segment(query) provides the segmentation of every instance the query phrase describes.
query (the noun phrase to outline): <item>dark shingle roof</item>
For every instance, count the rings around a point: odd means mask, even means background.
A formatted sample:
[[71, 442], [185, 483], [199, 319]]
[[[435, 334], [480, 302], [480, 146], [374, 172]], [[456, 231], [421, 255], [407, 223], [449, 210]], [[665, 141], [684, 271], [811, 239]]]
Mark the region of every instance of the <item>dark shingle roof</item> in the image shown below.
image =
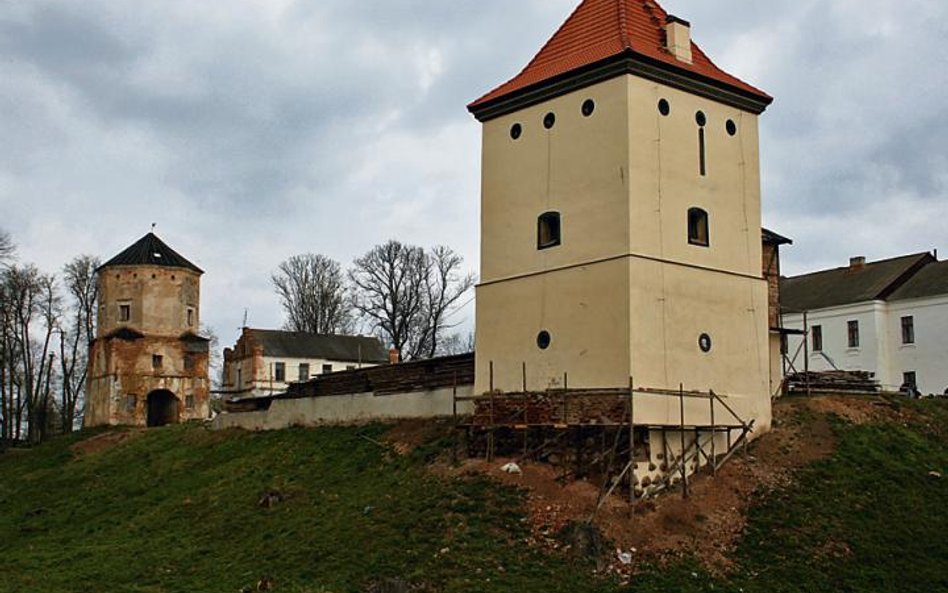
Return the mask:
[[780, 245], [793, 244], [792, 240], [765, 228], [761, 228], [762, 236], [762, 242], [767, 244], [776, 245]]
[[100, 269], [112, 266], [150, 265], [181, 268], [188, 269], [203, 274], [203, 271], [172, 249], [153, 233], [149, 233], [101, 266]]
[[948, 294], [948, 261], [942, 261], [925, 266], [900, 287], [892, 293], [888, 300], [894, 301], [928, 297]]
[[272, 357], [301, 358], [323, 358], [329, 360], [378, 363], [388, 362], [388, 352], [377, 338], [362, 336], [324, 335], [274, 330], [246, 329], [256, 343], [263, 347], [265, 356]]
[[788, 313], [815, 310], [830, 307], [876, 300], [885, 300], [923, 266], [932, 262], [934, 258], [929, 253], [921, 253], [868, 263], [860, 267], [846, 267], [827, 270], [799, 276], [781, 279], [780, 290], [782, 309]]

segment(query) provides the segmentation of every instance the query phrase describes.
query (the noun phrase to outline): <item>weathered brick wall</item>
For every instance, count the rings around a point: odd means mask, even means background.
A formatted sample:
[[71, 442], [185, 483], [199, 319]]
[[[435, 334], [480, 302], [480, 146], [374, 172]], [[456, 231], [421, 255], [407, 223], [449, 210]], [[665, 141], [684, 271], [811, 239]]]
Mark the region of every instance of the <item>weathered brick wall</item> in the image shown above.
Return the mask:
[[768, 284], [769, 310], [769, 327], [774, 328], [779, 327], [780, 305], [779, 282], [780, 272], [779, 251], [779, 247], [772, 244], [764, 243], [762, 252], [763, 256], [762, 267], [762, 273]]

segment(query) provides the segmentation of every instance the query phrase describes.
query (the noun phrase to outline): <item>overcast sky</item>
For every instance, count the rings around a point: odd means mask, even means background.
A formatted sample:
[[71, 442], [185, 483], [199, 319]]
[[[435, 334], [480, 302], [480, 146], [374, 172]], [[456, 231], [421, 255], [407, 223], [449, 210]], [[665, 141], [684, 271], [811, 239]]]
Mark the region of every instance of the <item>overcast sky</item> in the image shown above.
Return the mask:
[[[446, 244], [463, 254], [470, 269], [477, 270], [480, 129], [464, 105], [517, 73], [570, 13], [579, 0], [136, 0], [0, 0], [0, 226], [13, 234], [21, 258], [54, 272], [79, 252], [111, 257], [147, 232], [154, 221], [163, 240], [204, 269], [202, 315], [227, 345], [235, 339], [245, 308], [254, 327], [278, 327], [283, 318], [268, 275], [286, 257], [311, 250], [346, 263], [389, 237], [422, 245]], [[762, 119], [764, 224], [796, 241], [783, 252], [785, 274], [845, 264], [853, 254], [877, 258], [940, 248], [948, 215], [948, 70], [942, 45], [948, 36], [948, 3], [943, 0], [663, 0], [665, 9], [691, 21], [694, 38], [718, 65], [777, 97]]]

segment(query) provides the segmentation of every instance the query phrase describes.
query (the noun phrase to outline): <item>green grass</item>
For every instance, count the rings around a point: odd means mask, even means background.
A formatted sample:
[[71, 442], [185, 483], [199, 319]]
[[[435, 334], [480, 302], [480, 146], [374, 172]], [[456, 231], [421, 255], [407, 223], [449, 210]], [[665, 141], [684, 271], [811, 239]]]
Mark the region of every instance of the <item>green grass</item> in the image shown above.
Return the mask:
[[[574, 593], [621, 590], [612, 582], [591, 577], [594, 563], [551, 556], [521, 544], [528, 531], [521, 492], [476, 479], [442, 479], [424, 470], [428, 457], [438, 451], [438, 442], [399, 458], [361, 436], [379, 439], [385, 427], [298, 429], [267, 433], [214, 433], [189, 425], [156, 430], [98, 454], [75, 459], [68, 446], [86, 435], [63, 438], [31, 451], [0, 455], [0, 592], [235, 592], [269, 576], [280, 593], [362, 592], [369, 583], [396, 577], [436, 592], [560, 591]], [[645, 574], [623, 592], [741, 591], [775, 593], [795, 591], [896, 591], [900, 593], [948, 591], [948, 452], [944, 429], [948, 424], [948, 406], [943, 402], [911, 403], [925, 419], [919, 426], [834, 424], [840, 443], [835, 455], [802, 470], [799, 487], [762, 496], [753, 509], [746, 535], [737, 553], [738, 569], [727, 579], [714, 580], [690, 562]], [[261, 493], [278, 490], [286, 499], [268, 509], [256, 505]], [[947, 476], [940, 480], [927, 476], [933, 469]]]
[[[948, 591], [948, 439], [948, 401], [906, 402], [922, 416], [920, 423], [908, 427], [892, 423], [855, 426], [834, 418], [833, 425], [839, 441], [835, 454], [800, 471], [797, 487], [763, 495], [752, 508], [745, 536], [737, 552], [738, 568], [728, 580], [714, 580], [688, 563], [664, 573], [657, 572], [637, 582], [632, 590], [640, 593], [664, 591], [728, 591], [750, 593], [831, 592], [864, 592], [931, 593]], [[946, 477], [939, 479], [928, 475], [933, 470]]]
[[[539, 579], [552, 582], [551, 591], [591, 590], [586, 582], [593, 566], [556, 562], [515, 542], [527, 536], [520, 493], [479, 480], [444, 481], [425, 472], [425, 449], [403, 458], [395, 456], [358, 435], [379, 438], [382, 428], [295, 429], [261, 434], [209, 432], [199, 427], [178, 426], [154, 431], [113, 449], [75, 460], [67, 447], [76, 437], [47, 444], [34, 451], [0, 459], [0, 591], [235, 592], [265, 577], [273, 578], [279, 592], [361, 591], [368, 582], [396, 577], [415, 584], [435, 584], [447, 591], [503, 591], [529, 587]], [[273, 489], [287, 498], [269, 509], [256, 506], [261, 493]]]

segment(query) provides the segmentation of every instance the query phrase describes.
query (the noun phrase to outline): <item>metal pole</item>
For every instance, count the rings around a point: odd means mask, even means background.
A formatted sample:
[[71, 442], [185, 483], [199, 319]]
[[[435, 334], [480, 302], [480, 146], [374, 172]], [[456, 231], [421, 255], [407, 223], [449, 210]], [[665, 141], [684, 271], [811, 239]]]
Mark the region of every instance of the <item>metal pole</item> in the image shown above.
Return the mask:
[[809, 370], [809, 337], [808, 314], [804, 310], [803, 315], [804, 335], [803, 333], [804, 349], [804, 368], [806, 392], [807, 396], [811, 396], [811, 390]]
[[711, 460], [712, 474], [716, 476], [716, 438], [717, 430], [715, 422], [714, 395], [713, 390], [709, 390], [711, 432]]
[[453, 376], [452, 398], [453, 406], [453, 437], [452, 464], [456, 465], [458, 461], [458, 443], [459, 437], [458, 430], [457, 407], [457, 371], [454, 371]]
[[525, 360], [522, 364], [522, 390], [524, 397], [523, 406], [523, 422], [524, 426], [523, 445], [523, 455], [525, 458], [528, 450], [529, 424], [528, 412], [529, 410], [529, 401], [526, 395], [527, 391], [526, 366]]
[[489, 417], [488, 440], [488, 445], [487, 458], [488, 462], [492, 462], [494, 455], [494, 376], [493, 361], [490, 361], [489, 368], [490, 372], [489, 385], [489, 396], [490, 402]]
[[562, 422], [565, 426], [569, 424], [568, 417], [568, 373], [564, 372], [564, 381], [563, 404], [563, 418]]
[[634, 506], [636, 501], [635, 492], [635, 452], [634, 448], [635, 444], [634, 436], [635, 432], [634, 427], [634, 380], [630, 375], [629, 384], [629, 480], [629, 496], [630, 504]]
[[688, 482], [685, 459], [685, 405], [683, 384], [680, 384], [679, 394], [680, 404], [680, 448], [681, 461], [680, 465], [683, 484], [683, 497], [687, 499], [689, 495], [688, 488]]

